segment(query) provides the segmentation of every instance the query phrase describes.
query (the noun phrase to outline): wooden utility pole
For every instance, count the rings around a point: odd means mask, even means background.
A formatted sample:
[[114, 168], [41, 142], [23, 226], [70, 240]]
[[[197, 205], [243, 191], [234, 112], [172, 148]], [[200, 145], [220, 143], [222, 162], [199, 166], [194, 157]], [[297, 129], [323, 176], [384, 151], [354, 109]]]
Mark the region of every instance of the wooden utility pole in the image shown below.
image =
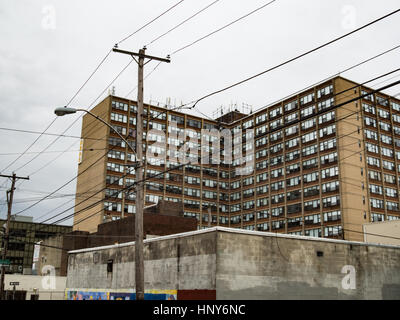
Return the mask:
[[[8, 208], [7, 217], [6, 228], [4, 236], [4, 242], [3, 240], [4, 245], [2, 255], [2, 260], [6, 260], [7, 253], [9, 241], [10, 224], [11, 218], [11, 214], [13, 199], [14, 192], [15, 188], [15, 184], [17, 179], [22, 179], [29, 180], [29, 177], [18, 177], [14, 172], [12, 176], [4, 175], [0, 175], [0, 177], [3, 177], [10, 178], [12, 182], [11, 187], [11, 189], [7, 191], [7, 200]], [[1, 268], [0, 291], [0, 299], [5, 299], [4, 295], [4, 291], [5, 267], [3, 264]]]
[[[144, 168], [143, 157], [143, 144], [142, 140], [143, 136], [143, 120], [142, 118], [144, 113], [143, 98], [143, 71], [145, 63], [145, 59], [156, 60], [169, 63], [171, 60], [162, 58], [151, 56], [145, 54], [145, 48], [139, 50], [139, 53], [131, 52], [114, 48], [113, 51], [116, 52], [130, 55], [138, 63], [138, 95], [137, 102], [138, 106], [137, 111], [136, 134], [136, 203], [135, 226], [135, 274], [136, 296], [136, 300], [144, 300], [144, 266], [143, 243], [143, 219], [144, 197], [143, 166]], [[133, 57], [138, 55], [138, 61]]]

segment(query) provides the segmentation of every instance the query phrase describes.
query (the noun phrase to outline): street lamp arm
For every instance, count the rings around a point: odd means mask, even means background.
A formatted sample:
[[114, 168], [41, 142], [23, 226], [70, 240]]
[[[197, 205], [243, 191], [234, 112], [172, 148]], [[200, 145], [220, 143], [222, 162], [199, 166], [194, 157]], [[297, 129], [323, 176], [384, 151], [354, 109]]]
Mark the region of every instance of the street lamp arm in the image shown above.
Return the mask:
[[105, 121], [101, 118], [89, 111], [84, 109], [75, 109], [76, 111], [80, 111], [85, 112], [89, 114], [93, 117], [100, 121], [107, 126], [121, 138], [128, 146], [134, 154], [136, 159], [136, 153], [134, 149], [133, 148], [123, 136], [111, 125]]

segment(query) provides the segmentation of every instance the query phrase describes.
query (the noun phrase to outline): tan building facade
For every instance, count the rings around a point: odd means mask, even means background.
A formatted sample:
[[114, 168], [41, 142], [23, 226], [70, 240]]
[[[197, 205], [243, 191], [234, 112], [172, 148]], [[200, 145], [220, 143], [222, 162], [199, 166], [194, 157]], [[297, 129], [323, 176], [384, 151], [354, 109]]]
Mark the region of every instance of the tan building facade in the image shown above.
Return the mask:
[[400, 220], [394, 220], [392, 221], [386, 221], [370, 223], [363, 225], [364, 237], [364, 241], [370, 243], [374, 243], [394, 245], [400, 245]]
[[[145, 105], [144, 124], [144, 153], [149, 150], [158, 155], [156, 160], [146, 157], [145, 178], [146, 206], [164, 200], [183, 203], [185, 216], [197, 217], [199, 229], [210, 226], [217, 226], [359, 241], [363, 241], [363, 224], [380, 220], [395, 220], [400, 218], [398, 189], [400, 162], [400, 100], [381, 93], [368, 94], [374, 90], [340, 77], [335, 77], [274, 104], [247, 115], [235, 112], [214, 120], [194, 116], [158, 106]], [[92, 117], [85, 114], [82, 127], [83, 149], [79, 172], [74, 223], [74, 230], [96, 231], [98, 224], [134, 214], [135, 210], [134, 175], [134, 156], [130, 149], [118, 136]], [[204, 135], [204, 130], [232, 132], [231, 163], [204, 164], [200, 161], [182, 166], [171, 160], [175, 154], [170, 149], [179, 148], [188, 143], [175, 138], [183, 132], [190, 131], [188, 137], [201, 139], [206, 137], [208, 151], [219, 144], [222, 161], [230, 157], [224, 153], [227, 139]], [[137, 106], [135, 101], [109, 96], [91, 111], [108, 122], [134, 145]], [[253, 169], [239, 175], [236, 169], [242, 167], [236, 156], [242, 150], [242, 159]], [[193, 150], [199, 150], [205, 145], [192, 143]], [[165, 141], [164, 147], [154, 146], [155, 141]], [[153, 131], [158, 130], [165, 134], [164, 140]]]

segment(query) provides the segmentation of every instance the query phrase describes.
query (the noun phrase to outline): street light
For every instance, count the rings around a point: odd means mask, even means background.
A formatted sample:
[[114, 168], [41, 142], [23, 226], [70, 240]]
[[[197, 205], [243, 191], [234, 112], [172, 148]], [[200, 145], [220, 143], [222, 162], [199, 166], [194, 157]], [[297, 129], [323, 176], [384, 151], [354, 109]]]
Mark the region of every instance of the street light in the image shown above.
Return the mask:
[[[135, 252], [135, 273], [142, 275], [144, 274], [143, 241], [143, 210], [138, 209], [140, 210], [136, 210], [135, 221]], [[135, 156], [136, 162], [140, 167], [142, 159], [138, 159], [136, 151], [133, 148], [123, 136], [112, 126], [101, 118], [87, 110], [83, 109], [78, 109], [66, 107], [62, 107], [60, 108], [56, 108], [54, 112], [58, 116], [62, 116], [75, 113], [78, 111], [86, 112], [107, 126], [112, 130], [126, 143]], [[139, 296], [142, 300], [144, 296], [144, 277], [141, 275], [140, 280], [135, 282], [137, 299], [138, 299], [138, 294], [141, 293]], [[138, 190], [142, 188], [137, 180], [136, 185], [136, 207], [143, 208], [143, 197], [139, 196], [143, 193]]]

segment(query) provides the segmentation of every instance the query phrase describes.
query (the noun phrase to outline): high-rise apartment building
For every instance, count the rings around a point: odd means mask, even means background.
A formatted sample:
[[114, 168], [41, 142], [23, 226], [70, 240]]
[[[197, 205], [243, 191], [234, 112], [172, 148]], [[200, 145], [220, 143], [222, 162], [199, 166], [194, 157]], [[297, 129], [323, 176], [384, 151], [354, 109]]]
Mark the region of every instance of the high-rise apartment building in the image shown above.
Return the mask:
[[[217, 225], [252, 230], [278, 232], [301, 235], [363, 241], [363, 224], [376, 221], [400, 219], [399, 202], [400, 168], [400, 100], [380, 92], [366, 95], [374, 90], [341, 77], [336, 77], [247, 115], [233, 111], [214, 120], [194, 116], [158, 106], [145, 105], [144, 123], [145, 185], [145, 205], [150, 205], [161, 199], [182, 203], [185, 215], [196, 217], [200, 228]], [[82, 124], [83, 149], [80, 160], [74, 223], [74, 230], [95, 231], [99, 223], [135, 214], [135, 192], [131, 187], [135, 182], [135, 156], [129, 147], [110, 129], [89, 115], [85, 115]], [[91, 111], [109, 123], [134, 146], [137, 102], [109, 95]], [[189, 163], [183, 165], [173, 157], [180, 154], [196, 154]], [[204, 163], [212, 157], [200, 153], [200, 149], [212, 152], [220, 161]], [[239, 171], [243, 159], [247, 170]], [[213, 136], [212, 129], [221, 135]]]

